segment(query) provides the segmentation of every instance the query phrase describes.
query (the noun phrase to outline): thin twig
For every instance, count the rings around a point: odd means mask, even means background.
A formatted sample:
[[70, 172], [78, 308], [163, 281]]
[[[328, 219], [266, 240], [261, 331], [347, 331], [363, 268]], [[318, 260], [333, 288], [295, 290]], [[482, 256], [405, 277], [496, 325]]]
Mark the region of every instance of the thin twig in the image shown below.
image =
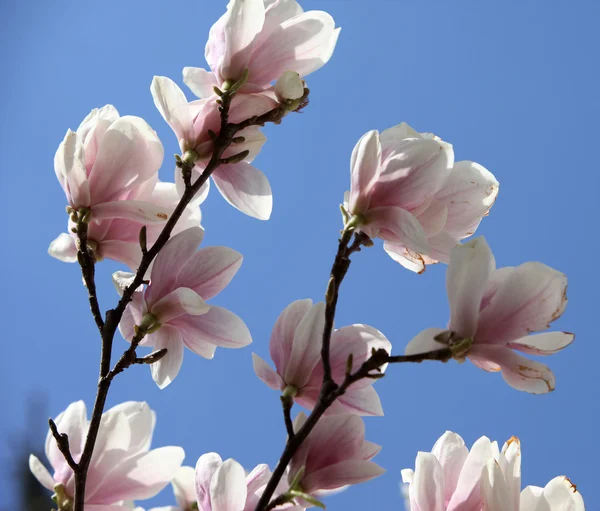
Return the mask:
[[292, 397], [288, 395], [282, 395], [281, 400], [284, 417], [285, 426], [288, 436], [288, 441], [294, 438], [295, 434], [291, 417], [291, 410], [293, 406], [294, 402]]
[[49, 421], [49, 427], [56, 441], [58, 448], [73, 471], [78, 470], [78, 464], [74, 460], [71, 454], [70, 449], [68, 435], [63, 433], [60, 433], [54, 421], [50, 417]]
[[95, 259], [88, 246], [88, 223], [79, 218], [76, 226], [78, 241], [78, 247], [77, 258], [80, 265], [82, 274], [88, 293], [88, 299], [93, 317], [101, 334], [105, 323], [104, 322], [98, 300], [95, 281]]
[[277, 507], [285, 504], [289, 502], [289, 498], [286, 494], [282, 494], [270, 502], [266, 509], [266, 511], [271, 511]]

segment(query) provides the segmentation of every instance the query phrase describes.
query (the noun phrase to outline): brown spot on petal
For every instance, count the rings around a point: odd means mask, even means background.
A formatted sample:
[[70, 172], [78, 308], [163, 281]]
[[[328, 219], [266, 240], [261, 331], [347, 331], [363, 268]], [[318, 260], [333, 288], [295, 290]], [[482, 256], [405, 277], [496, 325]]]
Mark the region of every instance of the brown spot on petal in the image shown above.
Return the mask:
[[168, 219], [168, 215], [165, 213], [158, 213], [156, 216], [161, 219], [163, 220], [167, 220]]
[[573, 492], [573, 493], [577, 493], [577, 486], [567, 477], [565, 477], [565, 481], [570, 485]]
[[551, 322], [555, 321], [557, 319], [562, 315], [566, 307], [567, 301], [568, 303], [566, 292], [567, 294], [567, 286], [565, 286], [561, 300], [559, 305], [552, 315], [550, 321]]
[[510, 446], [512, 443], [516, 443], [520, 448], [520, 441], [518, 437], [514, 436], [513, 436], [509, 439], [508, 439], [506, 443]]

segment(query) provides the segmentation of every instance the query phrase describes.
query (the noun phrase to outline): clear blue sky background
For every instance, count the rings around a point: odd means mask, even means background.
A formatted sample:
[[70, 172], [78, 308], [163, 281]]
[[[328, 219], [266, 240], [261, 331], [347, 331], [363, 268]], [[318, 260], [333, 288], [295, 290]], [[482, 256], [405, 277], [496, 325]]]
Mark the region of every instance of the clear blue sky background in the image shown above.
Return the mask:
[[[348, 185], [349, 156], [356, 141], [367, 129], [384, 129], [405, 120], [419, 131], [432, 131], [453, 144], [458, 159], [473, 159], [490, 169], [502, 183], [498, 202], [481, 226], [501, 267], [537, 259], [569, 274], [569, 307], [553, 327], [577, 333], [574, 345], [546, 360], [557, 375], [557, 390], [549, 396], [532, 396], [510, 389], [498, 375], [457, 363], [393, 367], [377, 385], [387, 416], [366, 421], [368, 438], [385, 446], [377, 460], [388, 472], [373, 482], [358, 486], [328, 501], [330, 510], [402, 509], [398, 488], [401, 468], [412, 467], [417, 450], [427, 450], [447, 428], [461, 433], [469, 444], [483, 434], [501, 442], [516, 434], [523, 442], [523, 484], [543, 485], [554, 476], [565, 473], [579, 486], [589, 510], [600, 509], [597, 485], [599, 398], [598, 369], [598, 206], [599, 75], [598, 66], [600, 3], [592, 1], [371, 0], [305, 0], [304, 8], [328, 10], [343, 28], [334, 57], [328, 65], [307, 80], [312, 91], [309, 109], [265, 130], [269, 140], [255, 163], [271, 179], [275, 205], [270, 222], [256, 221], [234, 210], [213, 190], [204, 208], [207, 245], [226, 245], [243, 252], [246, 261], [237, 277], [215, 303], [230, 308], [244, 318], [253, 333], [254, 345], [241, 351], [220, 349], [212, 362], [186, 352], [182, 371], [172, 386], [159, 392], [145, 367], [133, 368], [116, 379], [108, 404], [144, 399], [159, 413], [154, 445], [183, 445], [190, 465], [204, 452], [216, 451], [250, 468], [262, 461], [274, 466], [285, 439], [278, 396], [255, 377], [251, 363], [252, 350], [267, 358], [270, 330], [281, 309], [297, 298], [322, 299], [340, 225], [338, 206]], [[56, 415], [71, 402], [83, 398], [91, 408], [97, 376], [99, 343], [77, 267], [56, 261], [45, 254], [50, 241], [66, 228], [65, 199], [53, 172], [53, 155], [67, 128], [75, 128], [91, 108], [113, 103], [122, 114], [142, 115], [163, 139], [166, 157], [160, 177], [171, 181], [176, 141], [153, 105], [149, 87], [153, 75], [168, 75], [180, 83], [183, 66], [204, 66], [204, 47], [210, 26], [224, 11], [226, 0], [117, 1], [81, 2], [5, 1], [0, 8], [0, 110], [0, 175], [4, 220], [0, 266], [0, 312], [2, 413], [0, 451], [3, 469], [1, 507], [15, 509], [10, 479], [17, 436], [31, 428], [42, 430], [47, 415]], [[445, 266], [434, 267], [418, 277], [392, 262], [378, 246], [356, 256], [340, 299], [337, 326], [365, 322], [385, 332], [398, 351], [422, 328], [446, 324]], [[102, 306], [112, 306], [117, 298], [109, 278], [117, 266], [104, 262], [97, 271]], [[41, 399], [35, 425], [26, 413], [32, 395]], [[165, 506], [173, 501], [169, 489], [151, 502]], [[127, 346], [117, 337], [116, 354]], [[35, 442], [42, 449], [45, 432]]]

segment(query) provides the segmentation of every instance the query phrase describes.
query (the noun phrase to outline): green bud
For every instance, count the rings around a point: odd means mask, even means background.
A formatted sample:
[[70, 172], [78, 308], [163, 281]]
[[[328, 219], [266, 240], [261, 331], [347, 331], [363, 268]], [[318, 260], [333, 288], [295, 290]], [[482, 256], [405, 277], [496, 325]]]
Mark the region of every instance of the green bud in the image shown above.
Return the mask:
[[354, 214], [346, 223], [344, 229], [346, 231], [354, 230], [364, 225], [366, 221], [365, 220], [364, 216], [359, 214]]
[[138, 327], [140, 331], [147, 333], [152, 333], [156, 331], [160, 328], [161, 324], [160, 324], [155, 316], [147, 312], [143, 317]]
[[292, 385], [287, 385], [284, 389], [282, 393], [283, 396], [287, 398], [288, 397], [292, 397], [290, 398], [296, 397], [297, 393], [298, 395], [298, 388]]
[[322, 509], [326, 509], [326, 507], [323, 503], [312, 496], [308, 494], [301, 491], [294, 490], [290, 490], [289, 492], [292, 496], [300, 498], [308, 502], [314, 506], [318, 507]]
[[227, 158], [224, 158], [220, 161], [224, 164], [228, 164], [237, 163], [242, 161], [250, 154], [250, 150], [245, 150], [241, 152]]
[[182, 161], [183, 163], [190, 164], [194, 164], [199, 157], [199, 155], [193, 150], [188, 150], [183, 154]]

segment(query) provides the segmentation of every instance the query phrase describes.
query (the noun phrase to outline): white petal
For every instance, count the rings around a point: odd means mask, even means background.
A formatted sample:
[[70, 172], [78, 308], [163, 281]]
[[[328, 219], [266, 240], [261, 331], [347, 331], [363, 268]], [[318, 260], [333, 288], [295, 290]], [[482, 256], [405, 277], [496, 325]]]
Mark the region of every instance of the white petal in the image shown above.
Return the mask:
[[490, 274], [494, 267], [494, 260], [490, 249], [484, 238], [481, 237], [453, 249], [448, 267], [446, 284], [451, 314], [450, 329], [465, 337], [471, 337], [476, 333], [481, 303]]
[[48, 249], [49, 255], [64, 262], [72, 263], [77, 261], [77, 249], [75, 241], [73, 237], [66, 233], [61, 233], [56, 239], [52, 241]]
[[31, 454], [29, 457], [29, 468], [34, 477], [46, 488], [52, 491], [56, 483], [46, 468], [41, 462], [35, 455]]
[[223, 165], [212, 175], [215, 184], [226, 201], [240, 211], [252, 217], [262, 220], [269, 220], [271, 213], [273, 200], [270, 186], [266, 177], [262, 172], [246, 162]]
[[408, 344], [405, 349], [405, 355], [410, 355], [424, 353], [444, 348], [447, 346], [434, 340], [434, 337], [443, 332], [445, 330], [438, 328], [431, 328], [424, 330], [415, 336]]
[[173, 381], [179, 372], [183, 361], [183, 342], [180, 334], [177, 329], [169, 325], [164, 325], [158, 331], [151, 335], [153, 339], [153, 345], [154, 350], [167, 349], [167, 354], [160, 360], [150, 365], [151, 374], [153, 379], [159, 388], [163, 389]]
[[232, 459], [228, 459], [216, 470], [211, 480], [210, 489], [212, 511], [243, 511], [247, 495], [246, 476], [244, 469], [239, 463]]
[[184, 67], [183, 72], [183, 80], [193, 94], [200, 98], [208, 98], [215, 94], [213, 88], [218, 85], [218, 84], [214, 74], [201, 68], [191, 67]]

